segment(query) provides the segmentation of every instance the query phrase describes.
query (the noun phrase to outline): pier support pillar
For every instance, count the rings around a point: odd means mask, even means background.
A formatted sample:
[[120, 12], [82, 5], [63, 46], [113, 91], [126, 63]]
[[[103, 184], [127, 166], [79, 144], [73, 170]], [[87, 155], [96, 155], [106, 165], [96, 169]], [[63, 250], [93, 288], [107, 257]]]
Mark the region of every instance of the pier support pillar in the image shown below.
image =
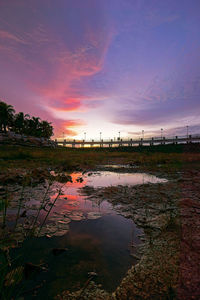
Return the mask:
[[163, 137], [163, 143], [165, 146], [165, 137]]

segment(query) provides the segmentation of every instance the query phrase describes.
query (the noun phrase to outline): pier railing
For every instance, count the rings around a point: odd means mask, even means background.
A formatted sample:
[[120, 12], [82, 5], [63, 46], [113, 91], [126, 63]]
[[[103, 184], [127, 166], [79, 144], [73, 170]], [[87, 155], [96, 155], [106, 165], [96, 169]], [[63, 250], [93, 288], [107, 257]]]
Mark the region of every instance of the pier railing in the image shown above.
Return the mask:
[[56, 139], [55, 141], [57, 145], [59, 145], [71, 147], [77, 147], [75, 146], [82, 147], [112, 147], [129, 146], [133, 146], [158, 145], [170, 144], [191, 143], [196, 143], [200, 142], [200, 134], [195, 134], [197, 135], [180, 136], [166, 137], [165, 136], [161, 137], [151, 137], [136, 139], [129, 138], [123, 139], [105, 139], [93, 140], [95, 139], [87, 140], [80, 140]]

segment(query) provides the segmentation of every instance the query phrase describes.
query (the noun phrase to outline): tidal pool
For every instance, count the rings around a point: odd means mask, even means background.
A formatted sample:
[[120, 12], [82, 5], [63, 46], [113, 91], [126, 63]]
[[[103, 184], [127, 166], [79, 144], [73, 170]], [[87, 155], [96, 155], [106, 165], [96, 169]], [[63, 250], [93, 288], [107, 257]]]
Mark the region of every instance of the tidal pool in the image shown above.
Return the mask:
[[[124, 218], [118, 214], [110, 203], [106, 201], [91, 200], [81, 193], [81, 188], [86, 186], [99, 187], [104, 187], [118, 185], [132, 185], [148, 183], [166, 182], [166, 179], [160, 179], [151, 175], [140, 173], [119, 173], [107, 171], [84, 173], [71, 173], [73, 182], [65, 184], [55, 183], [52, 188], [49, 198], [49, 205], [53, 202], [57, 194], [56, 189], [62, 186], [62, 193], [50, 213], [42, 233], [40, 237], [25, 240], [20, 248], [13, 249], [11, 253], [12, 258], [17, 258], [15, 264], [18, 265], [23, 265], [28, 262], [35, 264], [43, 263], [48, 269], [39, 273], [35, 276], [29, 278], [23, 282], [24, 295], [25, 299], [52, 299], [58, 294], [67, 289], [72, 291], [81, 288], [87, 282], [89, 273], [93, 272], [97, 274], [95, 278], [96, 283], [100, 284], [108, 291], [112, 291], [117, 287], [129, 268], [136, 263], [137, 247], [141, 242], [139, 236], [144, 232], [136, 226], [132, 220]], [[32, 204], [38, 206], [37, 199], [30, 197], [28, 204], [30, 208]], [[62, 249], [67, 249], [58, 255], [55, 254], [53, 249]], [[36, 293], [31, 291], [37, 286], [40, 286]], [[42, 211], [40, 218], [44, 218], [46, 212]], [[29, 216], [35, 213], [33, 209]]]
[[[98, 201], [90, 200], [85, 196], [81, 194], [81, 188], [86, 186], [90, 186], [94, 188], [103, 187], [122, 185], [134, 185], [150, 183], [164, 183], [168, 180], [159, 178], [155, 176], [143, 173], [121, 173], [106, 171], [101, 171], [97, 172], [87, 173], [83, 175], [80, 173], [71, 173], [73, 183], [69, 182], [62, 188], [63, 192], [56, 204], [55, 208], [53, 208], [53, 213], [65, 213], [72, 217], [72, 220], [76, 220], [76, 212], [78, 214], [77, 219], [89, 219], [104, 215], [111, 214], [116, 214], [115, 210], [110, 203], [105, 200], [103, 201]], [[62, 184], [57, 184], [60, 186]], [[53, 195], [52, 199], [55, 197]]]

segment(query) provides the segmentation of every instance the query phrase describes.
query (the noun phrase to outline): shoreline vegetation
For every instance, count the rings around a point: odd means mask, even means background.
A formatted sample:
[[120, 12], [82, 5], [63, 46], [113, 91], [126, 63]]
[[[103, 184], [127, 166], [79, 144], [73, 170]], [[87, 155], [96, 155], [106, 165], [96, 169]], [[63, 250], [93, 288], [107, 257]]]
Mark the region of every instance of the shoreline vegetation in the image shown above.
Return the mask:
[[[200, 198], [199, 194], [200, 188], [200, 147], [198, 143], [190, 145], [170, 145], [138, 148], [102, 149], [73, 149], [61, 147], [56, 148], [28, 147], [9, 145], [0, 145], [0, 169], [1, 191], [5, 191], [9, 185], [16, 184], [22, 186], [25, 179], [27, 184], [36, 184], [45, 180], [51, 181], [50, 172], [55, 171], [61, 177], [56, 179], [64, 183], [71, 179], [65, 175], [75, 171], [86, 172], [92, 170], [97, 170], [101, 166], [113, 171], [111, 165], [120, 165], [118, 172], [147, 172], [170, 180], [166, 183], [158, 184], [147, 184], [135, 186], [120, 186], [82, 190], [85, 194], [101, 201], [105, 199], [118, 208], [121, 215], [131, 219], [144, 231], [143, 244], [138, 250], [138, 263], [129, 270], [118, 287], [113, 293], [109, 293], [95, 282], [95, 277], [91, 277], [81, 289], [76, 291], [64, 291], [58, 295], [56, 299], [114, 300], [156, 299], [163, 300], [176, 299], [180, 300], [199, 299], [200, 291], [200, 271], [199, 259], [200, 249], [199, 234], [200, 222], [199, 218], [200, 208]], [[12, 270], [12, 262], [9, 262], [9, 247], [5, 248], [1, 243], [1, 248], [5, 256], [8, 272], [1, 283], [1, 296], [5, 296], [2, 291], [7, 289], [15, 291], [23, 277], [24, 268]], [[28, 265], [29, 269], [38, 268], [36, 272], [42, 270], [42, 266]], [[4, 218], [1, 233], [2, 236], [5, 226], [5, 219]], [[18, 223], [21, 211], [16, 215]], [[4, 207], [4, 216], [9, 205]], [[7, 283], [13, 280], [11, 286]]]

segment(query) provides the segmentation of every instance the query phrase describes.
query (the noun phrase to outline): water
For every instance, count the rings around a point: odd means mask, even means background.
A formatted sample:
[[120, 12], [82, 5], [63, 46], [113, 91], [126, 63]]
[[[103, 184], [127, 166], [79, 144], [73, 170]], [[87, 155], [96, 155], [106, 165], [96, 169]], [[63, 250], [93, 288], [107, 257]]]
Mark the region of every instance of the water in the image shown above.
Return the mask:
[[[95, 188], [102, 187], [122, 185], [133, 185], [149, 183], [163, 183], [168, 181], [165, 179], [161, 179], [155, 176], [143, 173], [121, 173], [107, 171], [103, 171], [99, 172], [95, 172], [86, 174], [82, 176], [82, 173], [71, 173], [73, 183], [67, 183], [63, 188], [63, 195], [61, 195], [60, 200], [56, 204], [56, 206], [53, 211], [56, 212], [64, 212], [69, 213], [70, 218], [70, 212], [75, 215], [75, 212], [80, 212], [80, 217], [87, 218], [89, 213], [89, 217], [93, 215], [89, 212], [97, 212], [97, 215], [116, 214], [116, 213], [112, 206], [109, 202], [105, 201], [101, 202], [97, 201], [91, 201], [86, 197], [80, 193], [80, 189], [86, 186], [90, 186]], [[81, 182], [77, 182], [80, 177], [84, 180]]]
[[[118, 285], [128, 270], [136, 261], [130, 254], [130, 249], [133, 242], [136, 244], [140, 243], [138, 236], [141, 232], [132, 221], [117, 215], [107, 216], [94, 220], [84, 220], [77, 222], [73, 221], [70, 225], [69, 233], [60, 237], [53, 237], [50, 239], [44, 237], [40, 238], [35, 238], [24, 242], [23, 247], [13, 250], [15, 258], [21, 256], [16, 264], [20, 265], [30, 261], [35, 264], [44, 263], [48, 266], [48, 272], [42, 272], [28, 279], [26, 283], [26, 290], [29, 290], [35, 286], [39, 285], [44, 280], [46, 280], [38, 291], [36, 298], [34, 298], [29, 292], [24, 299], [52, 299], [56, 295], [64, 290], [68, 289], [73, 291], [82, 287], [88, 279], [88, 272], [96, 272], [98, 275], [95, 280], [98, 283], [102, 284], [104, 288], [109, 291], [113, 291]], [[55, 248], [67, 248], [67, 251], [57, 256], [53, 255], [52, 250]]]
[[[53, 299], [56, 295], [67, 289], [74, 291], [82, 287], [88, 279], [88, 272], [96, 272], [98, 275], [95, 280], [98, 283], [102, 284], [104, 289], [108, 291], [112, 291], [117, 287], [129, 268], [136, 263], [135, 257], [130, 254], [137, 254], [137, 249], [130, 246], [134, 244], [136, 246], [141, 243], [138, 235], [142, 234], [142, 230], [138, 228], [134, 222], [119, 215], [108, 201], [98, 201], [90, 200], [80, 192], [80, 189], [86, 186], [99, 187], [104, 187], [112, 185], [131, 185], [147, 183], [165, 182], [166, 180], [155, 177], [147, 174], [137, 173], [133, 174], [129, 173], [120, 173], [105, 171], [86, 174], [76, 173], [71, 174], [74, 183], [68, 183], [62, 188], [63, 193], [52, 210], [48, 220], [50, 231], [46, 230], [43, 236], [38, 238], [32, 238], [24, 242], [21, 248], [13, 249], [11, 253], [13, 258], [17, 258], [15, 265], [23, 265], [27, 262], [31, 262], [35, 264], [43, 263], [48, 266], [48, 272], [41, 272], [25, 281], [25, 286], [24, 291], [30, 290], [39, 285], [41, 285], [35, 296], [31, 291], [24, 294], [25, 299]], [[63, 184], [57, 183], [53, 187], [53, 191], [50, 197], [51, 202], [56, 198], [56, 188], [58, 188]], [[62, 254], [55, 256], [52, 251], [55, 248], [68, 248]], [[29, 203], [38, 204], [35, 196], [34, 199], [30, 199]], [[56, 232], [52, 234], [52, 228], [57, 228]], [[43, 211], [41, 218], [46, 214]], [[80, 177], [84, 180], [80, 183]]]
[[155, 176], [144, 173], [121, 173], [106, 171], [103, 171], [92, 174], [90, 177], [86, 177], [85, 181], [85, 185], [90, 185], [94, 187], [104, 187], [112, 185], [116, 186], [117, 185], [133, 185], [149, 183], [159, 183], [168, 181], [165, 179], [161, 179]]

